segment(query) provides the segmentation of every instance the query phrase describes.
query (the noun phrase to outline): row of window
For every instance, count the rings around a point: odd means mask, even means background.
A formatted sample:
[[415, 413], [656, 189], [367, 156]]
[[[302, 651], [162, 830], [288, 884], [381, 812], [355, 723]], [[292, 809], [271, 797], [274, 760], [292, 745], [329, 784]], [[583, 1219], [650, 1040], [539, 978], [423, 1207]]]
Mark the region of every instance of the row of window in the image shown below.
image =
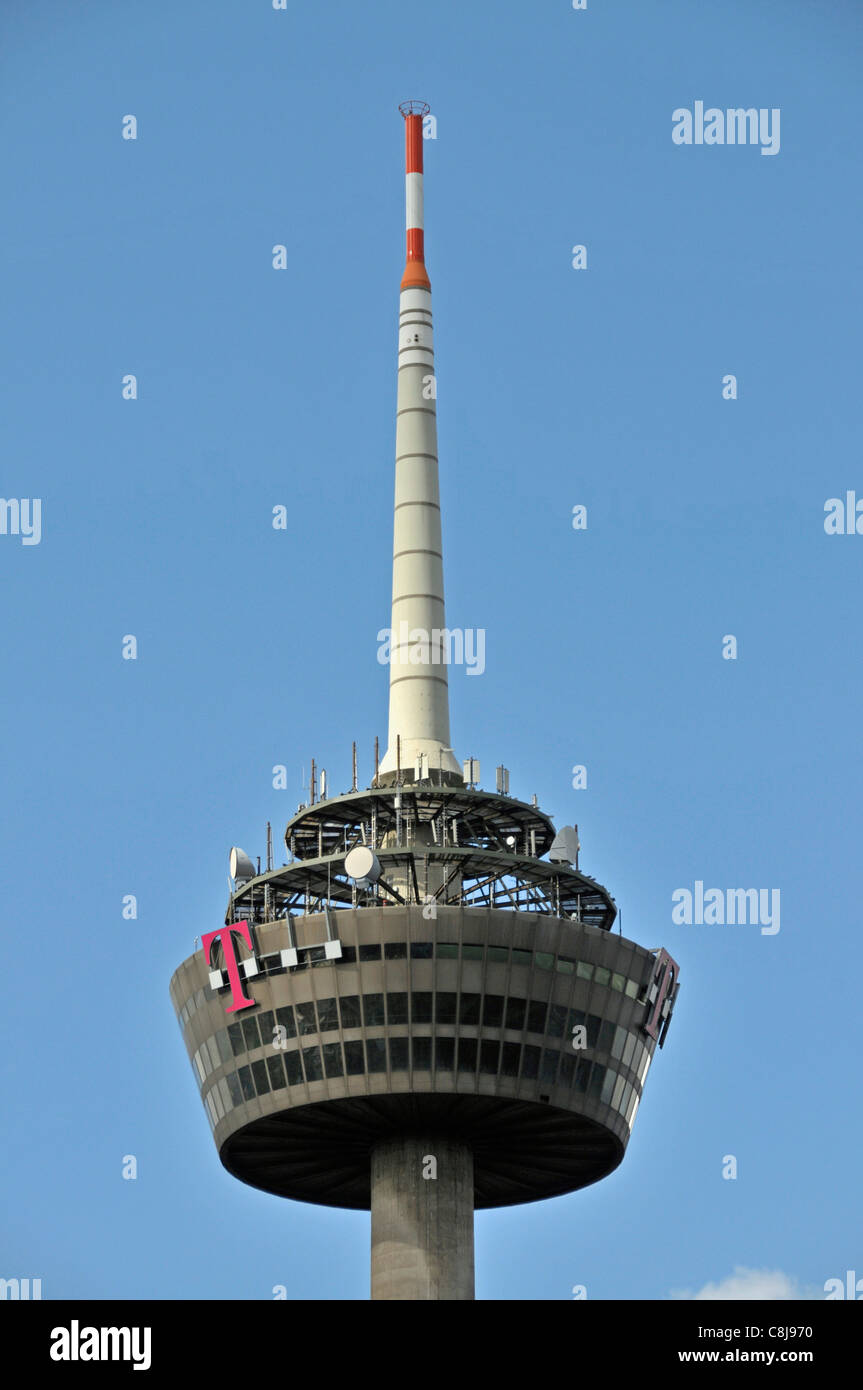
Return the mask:
[[[506, 963], [510, 958], [513, 966], [535, 966], [538, 970], [556, 971], [624, 993], [627, 997], [638, 998], [643, 990], [640, 982], [598, 965], [570, 957], [501, 946], [464, 943], [394, 942], [355, 947], [343, 946], [342, 960], [334, 962], [325, 960], [323, 947], [316, 948], [316, 959], [310, 959], [315, 952], [307, 951], [296, 969], [305, 968], [306, 964], [332, 964], [387, 960], [413, 959], [461, 959]], [[178, 1017], [183, 1028], [189, 1018], [211, 995], [202, 988], [189, 998]], [[285, 973], [279, 953], [260, 958], [260, 973], [269, 975]]]
[[331, 1078], [379, 1073], [390, 1071], [431, 1071], [434, 1055], [434, 1070], [485, 1075], [534, 1080], [550, 1087], [560, 1084], [618, 1110], [631, 1128], [639, 1102], [638, 1088], [613, 1069], [576, 1055], [527, 1044], [460, 1038], [404, 1037], [307, 1046], [291, 1051], [276, 1050], [275, 1054], [241, 1067], [217, 1081], [204, 1098], [212, 1128], [227, 1112], [244, 1102], [290, 1086]]
[[[235, 1058], [262, 1048], [273, 1048], [292, 1039], [341, 1030], [426, 1024], [508, 1029], [565, 1038], [589, 1050], [607, 1054], [637, 1074], [642, 1084], [652, 1055], [640, 1036], [593, 1014], [558, 1004], [521, 998], [467, 993], [415, 991], [378, 993], [305, 1002], [245, 1015], [203, 1042], [192, 1061], [202, 1084], [215, 1069]], [[573, 1032], [583, 1027], [584, 1034]]]

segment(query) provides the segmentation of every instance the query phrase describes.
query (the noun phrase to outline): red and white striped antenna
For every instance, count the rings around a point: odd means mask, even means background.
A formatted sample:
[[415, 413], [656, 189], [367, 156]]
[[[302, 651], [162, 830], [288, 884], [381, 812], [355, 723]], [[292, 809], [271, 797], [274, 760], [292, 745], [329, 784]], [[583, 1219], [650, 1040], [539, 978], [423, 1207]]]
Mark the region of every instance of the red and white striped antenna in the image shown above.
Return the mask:
[[431, 109], [427, 103], [419, 101], [407, 101], [400, 104], [399, 109], [405, 120], [406, 150], [406, 265], [400, 288], [431, 288], [424, 261], [423, 182], [423, 119]]
[[423, 201], [423, 119], [431, 110], [426, 102], [406, 101], [398, 107], [405, 121], [406, 179], [406, 262], [399, 298], [398, 383], [396, 430], [392, 613], [389, 654], [390, 672], [389, 730], [387, 750], [377, 770], [376, 786], [387, 786], [424, 780], [434, 768], [441, 782], [462, 786], [464, 776], [451, 748], [447, 669], [449, 654], [444, 598], [431, 291], [424, 260]]

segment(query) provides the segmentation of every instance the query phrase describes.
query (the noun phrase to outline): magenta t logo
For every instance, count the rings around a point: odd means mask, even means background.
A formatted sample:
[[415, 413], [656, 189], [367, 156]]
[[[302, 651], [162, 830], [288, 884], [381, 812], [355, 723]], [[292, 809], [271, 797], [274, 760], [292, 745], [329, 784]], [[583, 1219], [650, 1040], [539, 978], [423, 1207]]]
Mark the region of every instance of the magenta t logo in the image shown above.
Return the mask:
[[202, 948], [207, 968], [210, 967], [213, 943], [217, 941], [221, 941], [233, 1002], [226, 1008], [226, 1012], [238, 1011], [256, 1005], [256, 1000], [247, 997], [244, 993], [233, 942], [233, 934], [237, 933], [245, 941], [251, 954], [254, 954], [248, 920], [224, 926], [202, 936]]
[[649, 988], [648, 999], [649, 1015], [644, 1025], [645, 1031], [658, 1040], [660, 1048], [663, 1044], [675, 998], [679, 969], [677, 964], [663, 948], [657, 954], [652, 982]]

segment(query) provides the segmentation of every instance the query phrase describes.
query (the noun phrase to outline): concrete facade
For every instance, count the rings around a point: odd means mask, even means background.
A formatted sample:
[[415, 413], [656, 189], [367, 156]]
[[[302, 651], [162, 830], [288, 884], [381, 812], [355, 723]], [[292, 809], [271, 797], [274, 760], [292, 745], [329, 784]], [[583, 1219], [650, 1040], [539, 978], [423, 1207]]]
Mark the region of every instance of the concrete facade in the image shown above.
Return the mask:
[[[424, 1133], [469, 1144], [474, 1154], [474, 1202], [477, 1207], [508, 1205], [572, 1191], [604, 1177], [622, 1160], [656, 1042], [644, 1030], [655, 955], [623, 937], [536, 913], [442, 907], [427, 921], [422, 906], [331, 911], [347, 959], [252, 977], [247, 984], [256, 1007], [228, 1015], [229, 991], [212, 991], [201, 953], [192, 956], [176, 971], [170, 989], [221, 1160], [235, 1177], [280, 1195], [337, 1206], [370, 1209], [371, 1150], [387, 1139]], [[256, 927], [257, 958], [275, 962], [289, 935], [284, 922]], [[316, 913], [293, 922], [300, 944], [324, 940], [324, 917]]]

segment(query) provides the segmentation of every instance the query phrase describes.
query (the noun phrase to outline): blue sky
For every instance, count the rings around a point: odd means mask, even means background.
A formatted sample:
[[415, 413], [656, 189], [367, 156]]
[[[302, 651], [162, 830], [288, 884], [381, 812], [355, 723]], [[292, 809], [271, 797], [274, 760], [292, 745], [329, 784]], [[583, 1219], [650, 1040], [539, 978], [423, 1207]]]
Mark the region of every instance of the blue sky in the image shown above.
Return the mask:
[[[477, 1215], [477, 1297], [505, 1299], [649, 1298], [720, 1285], [737, 1269], [774, 1272], [793, 1296], [862, 1266], [859, 1175], [860, 537], [824, 534], [824, 502], [860, 491], [860, 7], [786, 0], [548, 3], [328, 4], [249, 2], [6, 5], [0, 19], [4, 272], [2, 497], [42, 499], [41, 543], [1, 534], [5, 1039], [0, 1069], [5, 1127], [1, 1277], [42, 1277], [44, 1297], [269, 1298], [280, 1283], [292, 1298], [366, 1298], [369, 1216], [283, 1202], [239, 1185], [221, 1169], [167, 995], [172, 970], [224, 916], [229, 846], [263, 854], [267, 818], [279, 840], [313, 755], [339, 791], [349, 786], [352, 738], [368, 782], [375, 734], [386, 737], [386, 671], [377, 663], [375, 633], [389, 622], [397, 295], [403, 260], [403, 98], [429, 100], [439, 126], [425, 146], [427, 259], [433, 285], [448, 623], [487, 631], [485, 675], [451, 674], [452, 738], [459, 754], [510, 767], [512, 793], [581, 828], [582, 866], [615, 894], [626, 935], [679, 960], [683, 987], [666, 1047], [652, 1068], [625, 1162], [604, 1183], [561, 1200]], [[781, 110], [781, 148], [674, 145], [671, 112], [696, 103]], [[695, 884], [781, 890], [781, 929], [673, 924], [672, 893]], [[124, 374], [138, 376], [138, 400], [121, 399]], [[572, 245], [587, 245], [587, 270], [571, 269]], [[121, 1179], [123, 1155], [138, 1157], [138, 1180]], [[588, 767], [588, 788], [572, 790], [572, 765]], [[274, 505], [288, 506], [288, 530], [271, 528]], [[288, 766], [288, 790], [271, 787], [276, 763]], [[288, 269], [271, 268], [274, 244], [287, 246]], [[121, 917], [128, 893], [138, 896], [138, 921]], [[138, 120], [138, 140], [120, 138], [127, 113]], [[570, 524], [577, 503], [589, 508], [585, 532]], [[721, 398], [727, 373], [738, 377], [738, 399]], [[725, 635], [737, 636], [737, 660], [721, 658]], [[726, 1154], [738, 1158], [737, 1180], [721, 1178]], [[131, 632], [139, 659], [120, 658]]]

